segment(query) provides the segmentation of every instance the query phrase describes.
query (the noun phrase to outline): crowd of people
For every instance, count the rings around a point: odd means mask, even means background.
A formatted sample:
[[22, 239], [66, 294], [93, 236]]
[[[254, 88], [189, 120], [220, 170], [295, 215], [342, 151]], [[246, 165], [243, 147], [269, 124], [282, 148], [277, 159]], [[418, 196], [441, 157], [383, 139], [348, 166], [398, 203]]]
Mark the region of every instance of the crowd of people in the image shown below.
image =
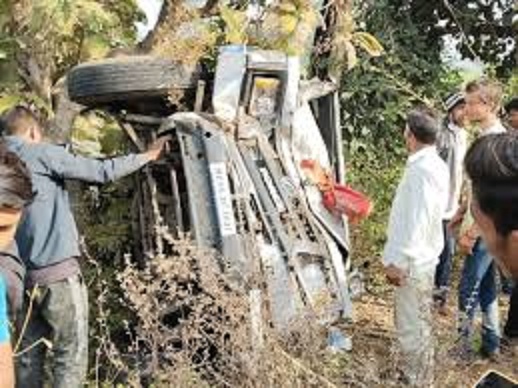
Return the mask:
[[[518, 357], [518, 287], [513, 288], [507, 321], [502, 335], [500, 328], [498, 297], [500, 292], [498, 284], [513, 282], [511, 272], [516, 279], [516, 243], [518, 231], [518, 101], [515, 97], [506, 105], [507, 127], [500, 121], [502, 90], [498, 83], [488, 80], [469, 82], [463, 91], [454, 93], [445, 100], [447, 115], [442, 125], [433, 112], [423, 108], [413, 110], [408, 114], [403, 134], [409, 154], [407, 164], [392, 205], [383, 260], [387, 280], [395, 287], [395, 324], [403, 357], [402, 379], [413, 386], [432, 386], [434, 378], [433, 314], [448, 314], [447, 300], [451, 282], [452, 263], [455, 251], [464, 258], [458, 291], [458, 328], [459, 344], [451, 355], [468, 362], [479, 356], [495, 360], [502, 356]], [[482, 314], [481, 348], [475, 350], [473, 336], [475, 315], [479, 307]], [[468, 153], [468, 146], [471, 139], [476, 140]], [[500, 258], [500, 271], [497, 263]]]
[[[518, 337], [518, 286], [513, 289], [508, 317], [502, 337], [498, 312], [498, 276], [518, 279], [518, 99], [513, 99], [506, 106], [508, 129], [500, 121], [501, 88], [494, 82], [482, 80], [469, 83], [463, 92], [454, 93], [445, 100], [447, 115], [443, 123], [429, 108], [417, 108], [408, 113], [403, 133], [409, 157], [392, 206], [383, 258], [386, 277], [395, 289], [395, 324], [404, 359], [402, 379], [411, 385], [427, 386], [433, 383], [434, 352], [432, 323], [434, 314], [433, 303], [437, 314], [447, 314], [454, 250], [465, 256], [458, 295], [459, 333], [465, 354], [473, 354], [473, 319], [479, 305], [483, 315], [481, 355], [492, 358], [498, 357], [505, 340], [506, 350]], [[88, 354], [88, 298], [79, 263], [80, 254], [78, 233], [65, 185], [67, 180], [101, 183], [117, 180], [138, 170], [160, 156], [165, 141], [158, 141], [146, 152], [101, 161], [74, 155], [65, 148], [45, 142], [42, 126], [31, 110], [17, 105], [2, 118], [4, 134], [0, 150], [0, 387], [43, 387], [47, 347], [42, 338], [51, 339], [53, 356], [50, 368], [54, 387], [81, 387], [86, 378]], [[23, 350], [13, 364], [9, 321], [19, 328], [25, 318], [22, 338], [15, 342]], [[477, 138], [469, 149], [470, 140]]]

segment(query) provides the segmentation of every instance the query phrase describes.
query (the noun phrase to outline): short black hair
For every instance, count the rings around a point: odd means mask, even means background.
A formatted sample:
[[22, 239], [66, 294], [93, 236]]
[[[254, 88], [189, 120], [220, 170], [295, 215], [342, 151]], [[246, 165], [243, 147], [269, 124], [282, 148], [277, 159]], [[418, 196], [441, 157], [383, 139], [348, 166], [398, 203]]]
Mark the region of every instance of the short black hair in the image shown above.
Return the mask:
[[417, 107], [410, 111], [407, 116], [406, 122], [409, 129], [419, 142], [426, 144], [435, 144], [439, 130], [439, 122], [437, 116], [433, 110], [427, 107]]
[[466, 170], [472, 182], [473, 193], [479, 204], [480, 209], [492, 219], [498, 233], [505, 237], [514, 230], [518, 230], [518, 133], [510, 133], [487, 135], [476, 140], [470, 148], [465, 159]]
[[34, 197], [31, 175], [28, 169], [18, 156], [9, 150], [4, 143], [0, 142], [0, 208], [21, 209], [30, 203]]
[[512, 110], [513, 111], [518, 111], [518, 97], [513, 97], [505, 106], [505, 110], [507, 114], [510, 114]]

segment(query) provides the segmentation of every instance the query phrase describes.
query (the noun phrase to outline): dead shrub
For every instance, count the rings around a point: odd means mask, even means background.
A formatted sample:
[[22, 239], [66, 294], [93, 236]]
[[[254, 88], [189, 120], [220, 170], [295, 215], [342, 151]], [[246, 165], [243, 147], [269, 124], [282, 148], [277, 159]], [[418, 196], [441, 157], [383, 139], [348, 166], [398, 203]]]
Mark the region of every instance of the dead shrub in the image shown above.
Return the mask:
[[136, 387], [145, 386], [176, 386], [180, 387], [221, 386], [257, 387], [272, 386], [335, 386], [326, 378], [315, 371], [323, 369], [322, 364], [325, 357], [325, 330], [311, 317], [303, 317], [290, 325], [289, 332], [278, 333], [268, 324], [264, 324], [261, 341], [253, 340], [251, 327], [249, 297], [248, 293], [228, 280], [218, 264], [221, 260], [217, 253], [199, 250], [187, 237], [175, 239], [168, 235], [167, 242], [172, 254], [155, 256], [144, 269], [140, 269], [127, 258], [125, 268], [116, 276], [122, 293], [121, 297], [117, 299], [118, 307], [130, 311], [129, 317], [123, 320], [125, 335], [122, 341], [113, 338], [109, 315], [115, 310], [106, 279], [102, 281], [102, 268], [95, 265], [97, 273], [95, 341], [96, 345], [95, 363], [91, 377], [97, 386], [107, 383]]

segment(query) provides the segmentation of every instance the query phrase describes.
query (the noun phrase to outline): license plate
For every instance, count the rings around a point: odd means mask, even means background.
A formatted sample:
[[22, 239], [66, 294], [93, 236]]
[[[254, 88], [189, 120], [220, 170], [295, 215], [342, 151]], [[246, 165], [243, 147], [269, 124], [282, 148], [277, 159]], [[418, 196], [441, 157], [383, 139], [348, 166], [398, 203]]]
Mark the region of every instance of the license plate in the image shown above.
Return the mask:
[[210, 168], [211, 181], [215, 199], [218, 222], [221, 236], [225, 237], [238, 234], [232, 206], [232, 200], [228, 178], [228, 172], [225, 163], [220, 162], [218, 163], [211, 163], [209, 168]]

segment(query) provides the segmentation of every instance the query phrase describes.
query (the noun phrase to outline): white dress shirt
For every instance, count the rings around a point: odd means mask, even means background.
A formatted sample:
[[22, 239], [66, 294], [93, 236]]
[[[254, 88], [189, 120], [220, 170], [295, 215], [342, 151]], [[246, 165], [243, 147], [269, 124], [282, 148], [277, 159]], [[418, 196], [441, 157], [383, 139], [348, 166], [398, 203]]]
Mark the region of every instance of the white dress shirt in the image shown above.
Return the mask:
[[442, 224], [449, 197], [449, 172], [446, 164], [438, 155], [435, 146], [427, 146], [409, 157], [404, 174], [396, 192], [392, 205], [387, 233], [387, 240], [383, 255], [383, 264], [387, 266], [392, 264], [401, 269], [417, 273], [428, 271], [434, 271], [444, 244], [443, 228]]
[[490, 135], [491, 134], [496, 134], [505, 133], [508, 131], [507, 130], [503, 125], [500, 120], [497, 120], [491, 127], [484, 129], [481, 130], [480, 136]]
[[449, 196], [447, 208], [444, 218], [444, 220], [451, 220], [456, 213], [459, 207], [461, 192], [463, 181], [463, 162], [467, 151], [468, 141], [468, 136], [466, 130], [450, 122], [448, 125], [448, 130], [450, 131], [452, 138], [452, 149], [448, 156], [447, 165], [448, 163], [450, 177], [449, 184]]
[[[508, 131], [503, 125], [500, 120], [497, 120], [492, 126], [481, 130], [479, 134], [479, 137], [490, 135], [505, 133]], [[463, 220], [460, 227], [459, 234], [461, 236], [465, 234], [472, 227], [475, 222], [472, 215], [471, 211], [467, 211], [464, 216]], [[468, 189], [466, 190], [467, 194], [467, 209], [471, 209], [472, 194], [471, 185], [471, 181], [467, 180]]]

